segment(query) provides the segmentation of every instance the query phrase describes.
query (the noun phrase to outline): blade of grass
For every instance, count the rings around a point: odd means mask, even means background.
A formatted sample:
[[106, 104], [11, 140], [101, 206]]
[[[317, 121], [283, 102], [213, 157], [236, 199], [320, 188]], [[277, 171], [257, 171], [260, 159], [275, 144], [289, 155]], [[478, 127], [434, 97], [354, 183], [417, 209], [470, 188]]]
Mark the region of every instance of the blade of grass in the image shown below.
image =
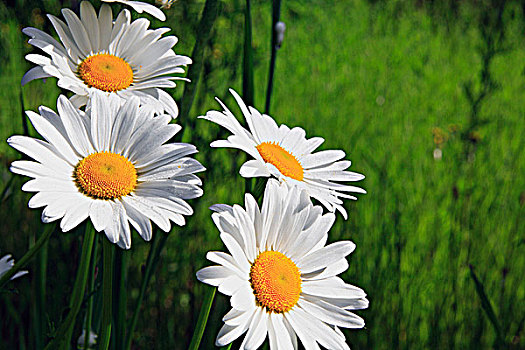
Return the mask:
[[191, 350], [198, 350], [207, 322], [216, 291], [216, 287], [206, 287], [206, 293], [199, 315], [191, 341], [190, 345], [188, 349]]

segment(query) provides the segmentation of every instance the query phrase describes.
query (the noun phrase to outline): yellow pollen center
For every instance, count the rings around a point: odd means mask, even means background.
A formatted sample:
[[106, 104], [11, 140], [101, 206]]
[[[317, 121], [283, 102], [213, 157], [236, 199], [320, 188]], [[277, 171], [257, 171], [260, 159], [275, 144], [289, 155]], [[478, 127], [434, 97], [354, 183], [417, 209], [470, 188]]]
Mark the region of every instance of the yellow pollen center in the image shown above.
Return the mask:
[[264, 307], [270, 312], [283, 313], [288, 311], [297, 304], [301, 290], [301, 282], [300, 271], [293, 261], [280, 252], [272, 251], [267, 251], [260, 254], [252, 265], [250, 271], [250, 281], [258, 304]]
[[263, 142], [256, 147], [259, 153], [265, 162], [270, 163], [273, 165], [284, 175], [299, 181], [303, 180], [304, 171], [303, 168], [299, 162], [294, 156], [279, 145], [274, 143], [268, 142]]
[[129, 64], [119, 57], [109, 54], [98, 54], [89, 57], [82, 61], [78, 67], [78, 73], [80, 77], [89, 87], [93, 87], [108, 92], [114, 92], [128, 88], [133, 82], [133, 72]]
[[137, 182], [137, 173], [133, 164], [125, 157], [118, 154], [108, 152], [92, 153], [80, 161], [75, 168], [74, 173], [75, 182], [81, 192], [90, 197], [97, 199], [104, 199], [106, 200], [119, 198], [127, 195], [135, 189]]

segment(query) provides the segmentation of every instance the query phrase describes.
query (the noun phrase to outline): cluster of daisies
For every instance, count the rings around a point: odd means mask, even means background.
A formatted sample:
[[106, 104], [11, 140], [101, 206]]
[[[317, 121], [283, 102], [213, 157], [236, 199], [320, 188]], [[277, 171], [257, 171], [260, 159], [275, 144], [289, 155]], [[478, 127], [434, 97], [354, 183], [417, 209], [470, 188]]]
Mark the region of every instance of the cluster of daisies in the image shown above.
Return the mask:
[[[217, 347], [227, 345], [245, 333], [240, 349], [257, 349], [268, 338], [271, 349], [298, 349], [298, 337], [305, 349], [349, 349], [344, 335], [339, 328], [364, 328], [364, 320], [350, 311], [369, 307], [364, 290], [346, 283], [337, 276], [348, 269], [347, 257], [356, 247], [350, 240], [327, 244], [328, 232], [334, 223], [336, 210], [347, 218], [341, 198], [357, 199], [351, 193], [365, 193], [360, 187], [341, 184], [335, 181], [355, 181], [363, 179], [363, 175], [347, 171], [351, 161], [343, 160], [345, 153], [339, 150], [329, 150], [312, 153], [325, 141], [318, 137], [307, 139], [302, 128], [296, 127], [291, 129], [285, 125], [278, 126], [272, 118], [246, 105], [235, 91], [230, 90], [242, 111], [249, 129], [244, 128], [226, 106], [219, 100], [224, 111], [209, 111], [203, 118], [221, 125], [233, 134], [225, 140], [213, 141], [212, 147], [240, 148], [254, 158], [241, 165], [240, 174], [244, 177], [269, 177], [260, 208], [252, 194], [246, 193], [244, 206], [215, 205], [211, 208], [214, 212], [212, 218], [220, 233], [220, 237], [229, 252], [208, 252], [207, 259], [218, 265], [206, 267], [196, 273], [200, 281], [218, 287], [218, 291], [231, 297], [231, 309], [223, 318], [224, 323], [216, 340]], [[323, 208], [311, 202], [312, 197], [329, 211], [323, 214]]]
[[[14, 135], [7, 140], [10, 145], [32, 159], [12, 162], [11, 171], [31, 178], [21, 189], [35, 194], [28, 203], [31, 208], [43, 207], [42, 221], [46, 223], [59, 220], [62, 231], [70, 231], [89, 217], [96, 231], [103, 231], [109, 240], [125, 250], [131, 248], [131, 226], [146, 241], [152, 238], [152, 223], [168, 233], [172, 222], [181, 226], [193, 211], [187, 200], [202, 196], [201, 181], [195, 174], [206, 169], [190, 155], [198, 152], [192, 144], [168, 142], [182, 128], [171, 121], [179, 114], [174, 100], [163, 88], [173, 88], [191, 59], [173, 52], [177, 37], [164, 35], [169, 28], [149, 29], [150, 22], [143, 17], [132, 21], [130, 12], [125, 8], [114, 18], [110, 5], [103, 4], [97, 14], [91, 3], [84, 1], [80, 3], [80, 17], [69, 9], [62, 9], [64, 20], [48, 15], [60, 41], [35, 28], [24, 28], [30, 43], [45, 54], [30, 54], [25, 57], [36, 66], [25, 74], [21, 83], [45, 77], [55, 77], [59, 87], [69, 91], [69, 97], [59, 96], [56, 111], [43, 106], [36, 112], [26, 112], [40, 139]], [[312, 153], [325, 141], [318, 137], [307, 139], [304, 129], [277, 125], [274, 119], [246, 105], [235, 91], [231, 91], [245, 117], [247, 130], [220, 100], [223, 111], [209, 111], [202, 118], [218, 124], [233, 133], [227, 139], [213, 142], [210, 146], [242, 149], [253, 158], [242, 165], [239, 172], [244, 178], [269, 177], [260, 207], [252, 194], [246, 193], [244, 206], [213, 205], [212, 218], [229, 253], [209, 252], [206, 257], [216, 264], [198, 271], [197, 278], [231, 297], [231, 309], [223, 318], [224, 324], [215, 342], [219, 346], [227, 345], [245, 333], [241, 349], [256, 349], [268, 337], [271, 349], [298, 349], [298, 339], [306, 349], [349, 349], [341, 328], [363, 328], [364, 320], [350, 311], [368, 307], [366, 295], [362, 289], [346, 283], [337, 276], [348, 269], [347, 257], [356, 247], [351, 241], [343, 241], [327, 244], [328, 232], [334, 223], [336, 210], [346, 219], [343, 199], [356, 199], [354, 193], [366, 193], [362, 188], [341, 183], [361, 180], [365, 176], [347, 170], [351, 164], [341, 150], [329, 150]], [[103, 0], [107, 2], [120, 2], [164, 20], [163, 12], [151, 4], [122, 0]], [[322, 205], [313, 205], [312, 198]]]
[[[31, 208], [44, 207], [41, 220], [46, 223], [59, 220], [62, 231], [69, 231], [89, 217], [96, 231], [104, 231], [108, 239], [122, 248], [129, 249], [131, 245], [131, 225], [147, 242], [152, 236], [152, 222], [168, 233], [172, 222], [178, 225], [185, 225], [185, 216], [194, 212], [186, 200], [202, 196], [201, 181], [195, 174], [206, 169], [190, 156], [198, 151], [192, 144], [167, 142], [182, 128], [170, 122], [179, 114], [173, 97], [162, 89], [176, 86], [173, 80], [183, 79], [173, 74], [184, 73], [183, 67], [191, 63], [190, 57], [178, 55], [172, 50], [178, 39], [173, 36], [163, 36], [170, 28], [149, 29], [150, 22], [144, 18], [131, 21], [131, 12], [125, 8], [114, 18], [110, 5], [102, 4], [98, 16], [91, 2], [83, 1], [80, 5], [80, 17], [68, 8], [61, 11], [66, 22], [52, 15], [48, 16], [61, 41], [36, 28], [26, 28], [22, 31], [30, 37], [29, 43], [43, 51], [46, 55], [30, 54], [25, 57], [37, 65], [26, 73], [22, 80], [22, 85], [36, 78], [56, 77], [58, 86], [73, 93], [71, 97], [59, 96], [56, 111], [40, 106], [39, 113], [27, 112], [30, 121], [44, 140], [23, 136], [12, 136], [7, 140], [10, 145], [35, 161], [23, 160], [12, 162], [12, 172], [33, 178], [22, 186], [23, 191], [36, 192], [29, 202]], [[139, 12], [145, 11], [164, 19], [164, 13], [151, 4], [121, 0]]]

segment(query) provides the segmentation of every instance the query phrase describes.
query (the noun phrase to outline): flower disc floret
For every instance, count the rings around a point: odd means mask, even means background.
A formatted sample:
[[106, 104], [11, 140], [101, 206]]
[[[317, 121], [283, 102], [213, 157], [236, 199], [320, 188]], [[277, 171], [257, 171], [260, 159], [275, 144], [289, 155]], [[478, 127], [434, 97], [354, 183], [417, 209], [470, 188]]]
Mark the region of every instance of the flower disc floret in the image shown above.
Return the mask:
[[94, 153], [81, 160], [75, 168], [74, 173], [75, 181], [81, 192], [90, 197], [97, 199], [105, 199], [107, 200], [120, 198], [129, 194], [135, 189], [137, 182], [137, 171], [133, 164], [125, 157], [119, 154], [108, 152], [102, 152], [98, 153]]
[[254, 262], [250, 270], [250, 280], [257, 302], [264, 307], [270, 312], [283, 313], [288, 311], [297, 304], [301, 291], [301, 282], [300, 271], [293, 261], [280, 252], [274, 251], [267, 251], [260, 254]]
[[300, 163], [293, 154], [292, 154], [279, 145], [273, 142], [264, 142], [255, 147], [265, 162], [273, 164], [282, 174], [296, 180], [301, 181], [303, 180], [304, 170]]
[[133, 83], [133, 71], [129, 64], [121, 58], [110, 54], [103, 53], [88, 57], [79, 64], [78, 69], [79, 76], [89, 87], [93, 87], [108, 92], [114, 92], [126, 89]]

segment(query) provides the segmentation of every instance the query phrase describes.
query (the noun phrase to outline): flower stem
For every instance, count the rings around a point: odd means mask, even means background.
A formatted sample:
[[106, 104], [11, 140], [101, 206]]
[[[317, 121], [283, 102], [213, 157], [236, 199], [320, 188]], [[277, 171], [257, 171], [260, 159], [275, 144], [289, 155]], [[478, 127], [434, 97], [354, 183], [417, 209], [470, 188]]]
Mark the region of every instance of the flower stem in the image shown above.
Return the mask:
[[213, 288], [207, 287], [207, 289], [204, 302], [203, 302], [196, 325], [189, 348], [189, 350], [198, 350], [200, 345], [207, 322], [216, 291], [216, 289], [214, 286]]
[[114, 291], [114, 297], [116, 300], [114, 304], [114, 319], [115, 323], [114, 330], [116, 349], [119, 350], [124, 349], [125, 341], [125, 331], [126, 327], [125, 322], [127, 299], [127, 290], [126, 286], [127, 282], [127, 264], [129, 255], [127, 251], [117, 248], [115, 256], [115, 265], [114, 282], [115, 286]]
[[95, 239], [93, 247], [93, 253], [88, 274], [88, 284], [87, 289], [90, 294], [88, 295], [85, 322], [84, 345], [84, 349], [89, 349], [89, 336], [91, 332], [91, 327], [93, 316], [93, 299], [94, 297], [93, 292], [95, 284], [95, 271], [97, 252], [98, 245], [98, 241], [99, 240]]
[[160, 254], [166, 242], [168, 235], [157, 230], [154, 234], [153, 241], [148, 256], [140, 290], [136, 303], [135, 308], [128, 330], [125, 349], [131, 349], [131, 345], [134, 331], [137, 325], [138, 317], [147, 287], [158, 262]]
[[2, 288], [14, 275], [28, 264], [32, 259], [40, 250], [47, 241], [53, 232], [54, 232], [55, 224], [45, 226], [47, 227], [37, 241], [21, 259], [9, 270], [0, 278], [0, 288]]
[[180, 110], [179, 123], [185, 123], [185, 129], [190, 126], [192, 126], [193, 120], [188, 118], [197, 90], [199, 78], [203, 68], [205, 47], [210, 37], [212, 27], [219, 13], [219, 0], [206, 0], [197, 31], [196, 41], [191, 55], [193, 62], [188, 71], [187, 78], [191, 80], [192, 84], [185, 84]]
[[35, 285], [34, 302], [33, 308], [34, 316], [35, 347], [37, 349], [42, 349], [45, 344], [45, 339], [46, 329], [45, 325], [46, 305], [45, 301], [46, 299], [46, 281], [48, 250], [48, 242], [45, 242], [38, 254], [38, 259], [35, 265], [36, 269], [33, 281]]
[[247, 105], [254, 106], [254, 85], [253, 62], [252, 34], [252, 28], [251, 13], [250, 0], [246, 0], [245, 14], [244, 39], [243, 71], [243, 98]]
[[84, 239], [82, 246], [82, 250], [79, 267], [77, 273], [69, 306], [70, 310], [66, 318], [62, 323], [57, 331], [54, 339], [47, 345], [45, 349], [68, 348], [73, 330], [76, 317], [81, 307], [85, 291], [93, 247], [95, 236], [95, 231], [89, 219], [86, 224]]
[[271, 56], [268, 81], [266, 98], [265, 113], [269, 114], [270, 110], [272, 89], [273, 89], [273, 81], [275, 66], [277, 51], [277, 36], [276, 25], [279, 21], [280, 15], [280, 10], [281, 0], [273, 0], [272, 23], [272, 29], [271, 52]]
[[112, 318], [112, 301], [113, 263], [113, 254], [115, 247], [109, 240], [103, 238], [103, 266], [102, 299], [103, 297], [102, 306], [102, 323], [98, 340], [100, 350], [104, 350], [108, 349], [111, 336]]

